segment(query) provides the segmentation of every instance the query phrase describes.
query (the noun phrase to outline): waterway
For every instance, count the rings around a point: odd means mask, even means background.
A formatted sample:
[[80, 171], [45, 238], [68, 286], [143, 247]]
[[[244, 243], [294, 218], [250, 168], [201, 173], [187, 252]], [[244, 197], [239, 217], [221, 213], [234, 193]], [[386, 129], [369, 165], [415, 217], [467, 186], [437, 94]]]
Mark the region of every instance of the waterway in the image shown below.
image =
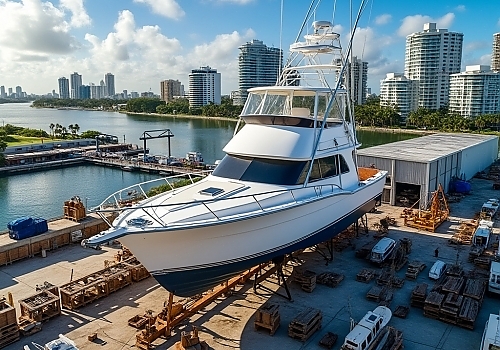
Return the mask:
[[[232, 136], [236, 124], [232, 121], [130, 115], [113, 112], [44, 109], [29, 108], [29, 104], [1, 104], [0, 109], [0, 123], [44, 130], [50, 133], [49, 125], [58, 123], [66, 127], [71, 124], [79, 124], [80, 132], [88, 130], [96, 130], [104, 133], [118, 136], [121, 141], [143, 145], [139, 138], [147, 130], [170, 129], [174, 135], [171, 141], [171, 151], [174, 156], [183, 157], [188, 151], [200, 151], [208, 164], [224, 156], [222, 149]], [[0, 177], [0, 232], [4, 230], [9, 221], [22, 216], [51, 218], [63, 216], [63, 202], [74, 196], [79, 196], [87, 207], [92, 207], [97, 205], [113, 192], [136, 183], [159, 177], [153, 174], [124, 172], [119, 169], [86, 165], [22, 174], [6, 177]], [[411, 134], [360, 130], [357, 137], [365, 147], [412, 138], [419, 135]], [[167, 139], [155, 139], [146, 143], [152, 154], [167, 154], [168, 149]]]

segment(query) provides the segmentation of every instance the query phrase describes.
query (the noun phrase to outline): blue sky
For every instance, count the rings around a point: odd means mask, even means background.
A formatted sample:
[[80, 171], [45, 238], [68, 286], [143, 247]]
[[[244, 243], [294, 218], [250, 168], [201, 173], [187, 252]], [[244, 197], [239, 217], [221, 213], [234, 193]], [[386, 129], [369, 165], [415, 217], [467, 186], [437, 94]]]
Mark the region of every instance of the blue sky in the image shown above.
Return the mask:
[[[208, 65], [221, 72], [222, 94], [228, 94], [238, 86], [238, 74], [237, 59], [240, 45], [253, 39], [261, 40], [268, 46], [280, 47], [280, 18], [281, 0], [57, 0], [0, 0], [0, 84], [10, 88], [20, 84], [25, 92], [41, 94], [57, 89], [57, 79], [76, 71], [82, 75], [84, 84], [92, 82], [98, 84], [107, 72], [114, 73], [116, 90], [159, 92], [159, 81], [166, 79], [179, 79], [187, 87], [187, 76], [192, 69]], [[404, 72], [405, 35], [421, 30], [425, 22], [436, 22], [438, 27], [464, 33], [464, 45], [462, 66], [474, 64], [490, 64], [493, 34], [500, 31], [500, 3], [496, 0], [420, 0], [416, 1], [374, 0], [369, 2], [360, 21], [354, 45], [354, 54], [368, 62], [369, 72], [368, 85], [375, 92], [379, 91], [380, 80], [389, 72]], [[283, 0], [283, 22], [282, 45], [286, 59], [289, 45], [294, 41], [310, 2], [305, 0]], [[316, 20], [333, 20], [343, 37], [349, 32], [349, 0], [337, 0], [335, 17], [332, 17], [333, 2], [323, 0], [318, 8]], [[360, 0], [352, 0], [356, 10]]]

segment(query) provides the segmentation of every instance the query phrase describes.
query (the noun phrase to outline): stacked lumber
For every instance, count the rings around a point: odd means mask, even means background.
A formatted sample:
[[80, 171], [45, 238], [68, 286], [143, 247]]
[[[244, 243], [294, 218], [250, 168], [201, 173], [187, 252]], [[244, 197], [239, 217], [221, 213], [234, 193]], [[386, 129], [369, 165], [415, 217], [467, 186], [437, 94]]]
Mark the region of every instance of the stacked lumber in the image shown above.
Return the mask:
[[294, 274], [294, 281], [298, 283], [304, 291], [311, 293], [315, 288], [316, 284], [316, 273], [312, 271], [308, 270], [295, 269]]
[[420, 261], [416, 260], [415, 261], [411, 261], [408, 266], [405, 276], [410, 279], [416, 279], [419, 273], [425, 269], [426, 265], [426, 264]]
[[272, 337], [280, 324], [279, 305], [271, 303], [266, 303], [257, 310], [254, 322], [255, 331], [260, 328], [264, 328], [269, 330]]
[[431, 317], [429, 318], [439, 319], [440, 317], [440, 312], [441, 306], [445, 298], [445, 295], [440, 293], [437, 291], [431, 291], [425, 300], [424, 307], [424, 316]]
[[326, 272], [319, 274], [316, 279], [317, 283], [328, 286], [333, 288], [337, 286], [344, 278], [344, 275], [342, 274], [337, 273], [333, 272]]
[[463, 275], [464, 273], [462, 266], [459, 264], [454, 264], [450, 266], [449, 266], [446, 271], [446, 275], [451, 276], [459, 277]]
[[356, 275], [356, 280], [362, 282], [367, 283], [371, 281], [375, 276], [375, 272], [373, 270], [364, 268]]
[[16, 319], [16, 312], [15, 308], [8, 304], [5, 298], [0, 298], [0, 348], [2, 348], [13, 342], [17, 341], [19, 338], [19, 331]]
[[413, 289], [410, 302], [411, 306], [420, 308], [424, 308], [425, 302], [427, 295], [427, 290], [428, 286], [426, 283], [423, 283], [419, 284]]
[[486, 279], [464, 277], [466, 276], [448, 276], [440, 283], [435, 285], [433, 290], [425, 300], [424, 311], [425, 316], [438, 319], [445, 322], [469, 329], [473, 329], [476, 318], [483, 300], [487, 285]]
[[307, 308], [298, 314], [290, 323], [288, 327], [288, 335], [293, 338], [297, 339], [304, 342], [317, 330], [321, 327], [322, 318], [322, 314], [320, 310], [312, 308]]
[[458, 229], [449, 240], [449, 243], [453, 244], [464, 245], [468, 245], [472, 244], [472, 238], [475, 231], [479, 224], [478, 220], [472, 220], [466, 221], [462, 221]]

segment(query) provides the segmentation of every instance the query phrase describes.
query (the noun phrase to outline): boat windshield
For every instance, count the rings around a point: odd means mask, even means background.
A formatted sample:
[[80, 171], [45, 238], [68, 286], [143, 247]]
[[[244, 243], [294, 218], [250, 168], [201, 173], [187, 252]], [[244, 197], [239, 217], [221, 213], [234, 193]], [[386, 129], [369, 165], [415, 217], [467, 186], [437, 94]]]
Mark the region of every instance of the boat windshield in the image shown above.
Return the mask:
[[293, 185], [297, 184], [306, 165], [307, 161], [296, 161], [269, 159], [261, 158], [245, 157], [230, 155], [226, 155], [214, 171], [212, 175], [221, 177], [245, 181], [273, 184], [286, 185]]
[[[259, 90], [250, 92], [248, 96], [247, 101], [242, 112], [242, 117], [259, 115], [274, 116], [288, 116], [298, 118], [314, 118], [315, 110], [317, 107], [317, 112], [318, 120], [322, 120], [325, 116], [327, 106], [333, 94], [329, 90], [321, 91], [284, 89], [282, 90]], [[329, 112], [326, 116], [329, 121], [341, 121], [345, 119], [345, 112], [346, 108], [343, 95], [345, 93], [342, 91], [337, 93], [335, 99]]]

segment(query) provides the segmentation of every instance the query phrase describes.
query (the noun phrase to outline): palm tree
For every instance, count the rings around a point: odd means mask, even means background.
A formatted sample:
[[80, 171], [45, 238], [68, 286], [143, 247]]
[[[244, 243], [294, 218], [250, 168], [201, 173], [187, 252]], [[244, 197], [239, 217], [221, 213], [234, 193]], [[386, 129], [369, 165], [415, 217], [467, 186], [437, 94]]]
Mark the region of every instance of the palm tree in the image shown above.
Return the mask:
[[62, 127], [61, 132], [62, 130], [62, 135], [63, 139], [66, 139], [67, 133], [67, 129], [66, 127]]
[[78, 136], [78, 133], [80, 129], [80, 126], [78, 124], [74, 124], [74, 126], [73, 126], [75, 131], [75, 135]]
[[54, 138], [54, 130], [55, 126], [52, 122], [49, 126], [49, 127], [51, 131], [52, 138]]

